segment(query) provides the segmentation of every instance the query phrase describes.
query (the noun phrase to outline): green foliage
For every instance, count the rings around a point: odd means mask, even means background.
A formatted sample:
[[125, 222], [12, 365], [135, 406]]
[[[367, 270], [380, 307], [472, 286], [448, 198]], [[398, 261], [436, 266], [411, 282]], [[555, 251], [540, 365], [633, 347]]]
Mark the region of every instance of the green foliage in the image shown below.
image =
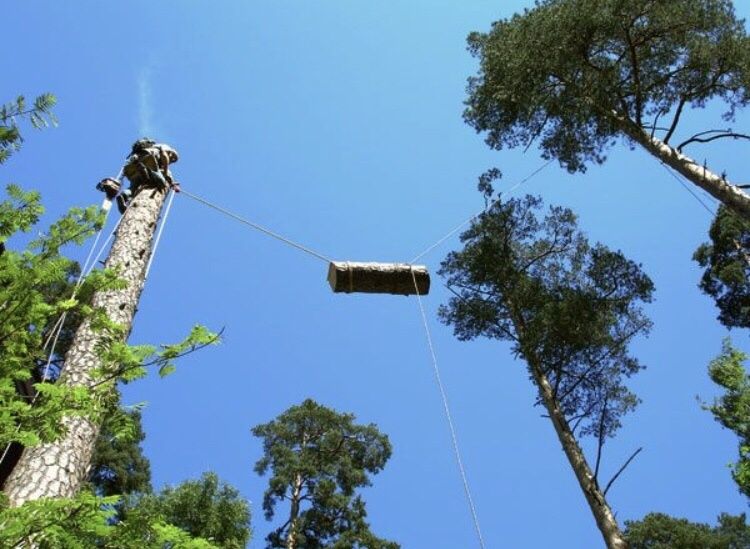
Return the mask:
[[176, 359], [208, 346], [218, 344], [220, 340], [220, 334], [214, 333], [199, 325], [194, 326], [184, 340], [175, 344], [164, 345], [157, 347], [150, 345], [130, 345], [123, 341], [124, 334], [122, 326], [112, 322], [104, 315], [92, 317], [92, 323], [99, 331], [107, 336], [101, 343], [99, 356], [102, 363], [99, 385], [114, 380], [127, 383], [145, 376], [149, 368], [157, 370], [160, 376], [164, 377], [174, 372]]
[[97, 494], [102, 496], [123, 495], [135, 493], [151, 493], [151, 481], [150, 464], [143, 454], [140, 443], [146, 438], [142, 428], [140, 409], [128, 410], [119, 406], [114, 412], [105, 416], [96, 444], [89, 474], [89, 481], [93, 486]]
[[17, 97], [15, 101], [0, 106], [0, 164], [6, 161], [11, 154], [19, 149], [23, 140], [18, 122], [25, 119], [37, 130], [52, 125], [56, 125], [57, 121], [52, 111], [56, 103], [56, 97], [48, 92], [38, 96], [30, 107], [23, 96]]
[[701, 290], [713, 298], [720, 312], [718, 319], [724, 325], [730, 328], [750, 328], [750, 264], [750, 227], [747, 222], [721, 205], [709, 231], [710, 243], [704, 243], [695, 251], [694, 258], [704, 270], [700, 284]]
[[[486, 132], [486, 142], [493, 148], [528, 146], [538, 139], [544, 158], [555, 158], [571, 172], [584, 171], [588, 162], [603, 163], [606, 151], [625, 126], [662, 132], [664, 142], [670, 141], [684, 107], [700, 107], [713, 98], [726, 102], [726, 119], [732, 119], [736, 108], [747, 105], [750, 76], [750, 44], [743, 22], [736, 18], [730, 0], [541, 0], [535, 7], [511, 18], [495, 22], [488, 33], [472, 33], [468, 38], [469, 49], [480, 61], [479, 75], [470, 79], [465, 120], [479, 132]], [[673, 118], [663, 128], [658, 122], [672, 112]]]
[[180, 529], [194, 538], [205, 539], [214, 546], [226, 549], [244, 549], [250, 538], [250, 509], [247, 501], [242, 498], [237, 489], [219, 480], [215, 473], [205, 473], [200, 480], [184, 482], [176, 487], [167, 487], [158, 494], [143, 494], [127, 499], [121, 513], [121, 520], [125, 525], [143, 522], [144, 518], [148, 521], [158, 520], [165, 524]]
[[195, 538], [183, 530], [164, 521], [161, 517], [135, 511], [126, 520], [115, 523], [111, 520], [119, 497], [100, 498], [84, 490], [73, 499], [45, 499], [29, 502], [20, 507], [12, 508], [0, 504], [0, 547], [17, 548], [37, 547], [44, 549], [215, 549], [222, 547], [200, 538]]
[[750, 546], [750, 527], [745, 522], [745, 515], [734, 516], [726, 514], [721, 514], [718, 519], [718, 525], [714, 527], [700, 523], [693, 523], [685, 519], [677, 519], [661, 513], [650, 513], [640, 521], [626, 521], [626, 535], [630, 549], [744, 549]]
[[254, 427], [252, 433], [263, 440], [264, 456], [255, 464], [255, 471], [262, 476], [271, 471], [268, 487], [264, 494], [263, 507], [267, 520], [273, 519], [279, 503], [286, 500], [290, 502], [289, 519], [267, 537], [267, 548], [287, 547], [287, 540], [292, 537], [295, 547], [351, 549], [356, 548], [381, 549], [396, 549], [398, 544], [378, 538], [369, 530], [364, 501], [355, 493], [357, 489], [371, 484], [369, 475], [379, 473], [391, 455], [391, 446], [386, 435], [380, 433], [374, 425], [356, 425], [352, 414], [340, 414], [307, 398], [301, 405], [291, 407], [271, 422]]
[[713, 404], [705, 407], [722, 426], [734, 432], [739, 437], [738, 461], [732, 465], [732, 475], [740, 490], [745, 496], [750, 497], [750, 376], [743, 366], [743, 362], [748, 358], [746, 354], [732, 346], [731, 342], [728, 338], [723, 342], [722, 353], [709, 364], [709, 377], [724, 390], [724, 394], [715, 400]]
[[[4, 246], [0, 254], [0, 454], [13, 442], [28, 446], [55, 440], [63, 434], [62, 417], [84, 413], [96, 421], [104, 421], [91, 480], [101, 495], [149, 490], [148, 463], [140, 453], [138, 442], [143, 438], [139, 415], [120, 411], [115, 383], [136, 380], [153, 367], [163, 375], [174, 369], [175, 359], [218, 341], [218, 336], [197, 325], [181, 343], [160, 346], [131, 346], [124, 343], [125, 328], [109, 320], [102, 310], [91, 307], [93, 292], [123, 287], [115, 272], [95, 270], [78, 283], [80, 267], [62, 254], [62, 248], [72, 244], [81, 244], [101, 226], [102, 216], [97, 208], [74, 208], [19, 251]], [[206, 541], [196, 538], [160, 517], [132, 510], [127, 520], [115, 521], [114, 514], [119, 510], [118, 497], [102, 498], [84, 491], [75, 498], [37, 501], [12, 509], [0, 507], [0, 547], [25, 546], [32, 540], [41, 547], [60, 548], [97, 547], [130, 548], [215, 547]], [[64, 356], [76, 327], [85, 319], [101, 337], [98, 351], [102, 366], [91, 387], [72, 387], [54, 382], [64, 364]], [[0, 243], [4, 243], [17, 232], [33, 230], [43, 212], [39, 195], [10, 185], [7, 200], [0, 202]], [[59, 319], [65, 320], [54, 354], [51, 345]]]
[[[60, 420], [64, 415], [93, 412], [96, 406], [94, 396], [84, 389], [38, 383], [42, 377], [33, 366], [44, 368], [47, 362], [49, 329], [63, 313], [86, 315], [85, 299], [95, 290], [114, 287], [118, 284], [113, 276], [101, 275], [86, 279], [80, 287], [77, 300], [71, 300], [71, 280], [79, 273], [77, 264], [61, 254], [61, 248], [70, 244], [80, 244], [96, 230], [101, 218], [96, 208], [72, 210], [20, 251], [6, 250], [0, 256], [0, 411], [0, 448], [13, 441], [29, 445], [51, 440], [61, 433]], [[43, 211], [38, 193], [25, 192], [11, 185], [8, 189], [9, 199], [0, 203], [0, 240], [5, 240], [16, 231], [29, 231], [34, 227]], [[24, 393], [17, 390], [20, 385], [32, 385], [33, 389]], [[36, 392], [39, 396], [32, 407], [30, 395]]]
[[529, 197], [503, 202], [497, 201], [461, 236], [464, 250], [449, 253], [440, 270], [454, 296], [438, 311], [442, 321], [453, 326], [455, 335], [463, 341], [482, 337], [510, 341], [514, 352], [526, 360], [530, 367], [542, 370], [552, 386], [558, 406], [573, 426], [581, 425], [581, 434], [596, 436], [601, 442], [617, 430], [622, 416], [636, 406], [638, 399], [624, 386], [624, 380], [642, 368], [639, 362], [628, 354], [627, 346], [632, 337], [650, 330], [650, 321], [643, 315], [640, 304], [651, 300], [653, 285], [637, 264], [600, 244], [591, 245], [577, 229], [575, 215], [568, 209], [551, 207], [543, 218], [535, 213], [542, 209], [541, 199]]

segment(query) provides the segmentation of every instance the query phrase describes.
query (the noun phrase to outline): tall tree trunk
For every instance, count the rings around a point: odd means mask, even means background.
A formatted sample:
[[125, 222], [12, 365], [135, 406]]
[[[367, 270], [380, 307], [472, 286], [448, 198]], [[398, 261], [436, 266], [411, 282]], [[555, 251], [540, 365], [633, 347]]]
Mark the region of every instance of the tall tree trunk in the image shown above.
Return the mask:
[[707, 192], [734, 212], [744, 219], [750, 221], [750, 196], [741, 189], [727, 182], [724, 177], [716, 174], [657, 138], [653, 137], [643, 129], [631, 123], [620, 120], [620, 126], [627, 135], [659, 160], [679, 173], [693, 183]]
[[551, 385], [540, 367], [534, 360], [527, 357], [528, 363], [534, 379], [540, 391], [541, 398], [555, 429], [564, 451], [575, 474], [579, 484], [606, 544], [609, 549], [626, 549], [628, 545], [606, 500], [587, 462], [584, 454], [570, 428], [567, 420], [559, 407]]
[[[19, 461], [5, 484], [4, 490], [12, 506], [19, 506], [28, 501], [48, 497], [73, 497], [87, 476], [94, 447], [101, 426], [87, 418], [71, 416], [63, 419], [67, 433], [56, 442], [25, 449]], [[145, 280], [145, 270], [151, 254], [152, 239], [166, 195], [165, 191], [152, 188], [143, 188], [133, 199], [120, 224], [105, 267], [116, 270], [127, 285], [122, 289], [96, 293], [93, 298], [93, 306], [104, 310], [110, 319], [125, 328], [125, 339], [129, 334]], [[88, 387], [95, 381], [92, 373], [101, 366], [96, 349], [102, 338], [91, 327], [89, 321], [84, 321], [78, 329], [66, 357], [64, 369], [58, 382], [74, 387]]]
[[303, 482], [301, 474], [297, 473], [292, 489], [292, 493], [290, 509], [290, 514], [289, 531], [286, 542], [286, 549], [295, 549], [297, 542], [296, 536], [297, 520], [299, 515], [301, 491]]

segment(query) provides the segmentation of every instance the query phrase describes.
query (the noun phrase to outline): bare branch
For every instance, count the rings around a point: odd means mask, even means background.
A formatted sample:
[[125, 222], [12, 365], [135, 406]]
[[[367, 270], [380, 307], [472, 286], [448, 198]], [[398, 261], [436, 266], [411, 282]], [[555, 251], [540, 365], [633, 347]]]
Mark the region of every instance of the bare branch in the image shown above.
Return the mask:
[[675, 115], [673, 119], [670, 127], [668, 131], [663, 140], [663, 142], [667, 145], [678, 125], [682, 112], [687, 101], [687, 97], [682, 96], [676, 110]]
[[608, 491], [612, 485], [615, 481], [625, 469], [642, 450], [644, 448], [640, 447], [633, 453], [623, 465], [615, 474], [607, 484], [603, 492], [603, 497], [606, 497]]
[[[707, 143], [721, 138], [742, 139], [750, 140], [750, 135], [733, 132], [729, 129], [727, 130], [710, 130], [696, 134], [676, 147], [677, 151], [682, 152], [682, 149], [689, 144], [694, 142], [701, 143]], [[701, 137], [709, 134], [717, 134], [710, 137]]]

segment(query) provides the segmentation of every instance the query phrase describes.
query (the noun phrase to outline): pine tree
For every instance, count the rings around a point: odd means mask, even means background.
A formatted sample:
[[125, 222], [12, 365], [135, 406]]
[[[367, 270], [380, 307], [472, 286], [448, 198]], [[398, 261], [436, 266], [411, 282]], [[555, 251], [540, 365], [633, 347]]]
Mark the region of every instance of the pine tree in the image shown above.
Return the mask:
[[380, 433], [374, 425], [356, 425], [352, 414], [340, 414], [307, 398], [301, 405], [291, 407], [271, 422], [253, 427], [252, 433], [263, 440], [264, 455], [255, 465], [256, 473], [263, 475], [270, 471], [268, 487], [264, 494], [263, 507], [267, 521], [275, 516], [279, 502], [289, 501], [288, 519], [266, 538], [268, 548], [397, 549], [399, 545], [377, 537], [372, 533], [366, 520], [365, 502], [356, 492], [358, 488], [370, 485], [370, 475], [379, 473], [391, 455], [391, 446], [386, 435]]
[[710, 242], [702, 244], [695, 252], [694, 258], [704, 270], [699, 286], [702, 291], [713, 298], [719, 310], [718, 320], [727, 328], [750, 328], [750, 223], [722, 206], [718, 210], [709, 232]]
[[[591, 245], [577, 229], [575, 215], [568, 209], [552, 206], [543, 218], [538, 213], [542, 207], [541, 199], [529, 197], [504, 202], [496, 201], [462, 235], [463, 249], [449, 254], [442, 264], [440, 272], [453, 296], [439, 311], [442, 321], [452, 326], [459, 340], [470, 340], [480, 337], [509, 341], [515, 354], [525, 361], [532, 381], [538, 391], [538, 403], [544, 407], [606, 544], [610, 548], [626, 547], [624, 537], [605, 498], [617, 474], [606, 484], [599, 479], [602, 450], [607, 439], [617, 432], [622, 416], [636, 407], [638, 399], [623, 383], [642, 368], [638, 360], [628, 354], [627, 346], [632, 338], [649, 330], [650, 322], [642, 313], [640, 304], [651, 300], [653, 285], [637, 264], [600, 244]], [[598, 442], [595, 463], [591, 467], [577, 440], [577, 436], [592, 436]]]
[[486, 132], [486, 142], [495, 149], [539, 144], [545, 158], [556, 159], [571, 172], [584, 171], [588, 162], [603, 163], [608, 149], [620, 137], [640, 147], [706, 191], [744, 219], [750, 220], [750, 196], [720, 175], [681, 153], [686, 146], [722, 139], [748, 139], [746, 135], [727, 129], [709, 129], [692, 136], [682, 136], [682, 142], [673, 146], [684, 113], [691, 107], [702, 107], [713, 99], [726, 104], [725, 120], [732, 121], [736, 110], [750, 101], [750, 42], [743, 22], [736, 17], [730, 0], [541, 0], [533, 8], [511, 18], [495, 22], [488, 33], [471, 33], [468, 48], [480, 61], [479, 75], [470, 79], [465, 120], [479, 132]]
[[199, 480], [188, 480], [174, 487], [166, 487], [156, 494], [138, 494], [126, 499], [119, 516], [125, 529], [133, 525], [145, 524], [147, 528], [131, 528], [131, 537], [141, 537], [146, 543], [150, 530], [148, 525], [157, 520], [180, 529], [195, 539], [199, 538], [223, 549], [244, 549], [250, 539], [250, 510], [248, 502], [242, 498], [237, 489], [220, 480], [215, 473], [209, 472], [203, 474]]
[[750, 546], [750, 527], [746, 523], [745, 515], [734, 516], [722, 513], [718, 518], [718, 525], [714, 527], [704, 524], [691, 522], [685, 519], [674, 518], [660, 513], [651, 513], [639, 521], [626, 521], [626, 535], [630, 549], [744, 549]]

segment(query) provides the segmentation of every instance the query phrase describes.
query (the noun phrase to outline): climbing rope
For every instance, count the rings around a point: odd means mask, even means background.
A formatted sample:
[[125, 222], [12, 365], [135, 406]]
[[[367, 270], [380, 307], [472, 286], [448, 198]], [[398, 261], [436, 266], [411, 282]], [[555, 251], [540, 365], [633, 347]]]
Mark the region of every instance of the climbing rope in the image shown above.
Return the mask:
[[244, 224], [284, 243], [302, 251], [327, 263], [334, 262], [330, 258], [303, 245], [270, 230], [256, 223], [250, 221], [228, 210], [210, 202], [207, 200], [182, 189], [180, 194], [182, 194]]
[[174, 197], [176, 193], [170, 189], [168, 202], [163, 216], [161, 222], [153, 247], [149, 260], [146, 267], [144, 278], [144, 282], [148, 277], [163, 231], [173, 203]]
[[409, 262], [414, 263], [438, 247], [471, 222], [483, 213], [492, 205], [503, 197], [508, 195], [542, 171], [553, 162], [552, 158], [543, 164], [538, 168], [517, 183], [502, 195], [495, 199], [482, 210], [477, 212], [462, 222], [416, 256]]
[[413, 268], [411, 272], [423, 324], [430, 354], [432, 360], [433, 370], [441, 397], [445, 415], [450, 432], [453, 449], [455, 457], [459, 470], [465, 494], [477, 536], [479, 545], [481, 549], [485, 547], [481, 531], [478, 517], [471, 493], [458, 442], [456, 431], [449, 406], [446, 392], [443, 384], [431, 334], [428, 323], [424, 306], [420, 294]]

